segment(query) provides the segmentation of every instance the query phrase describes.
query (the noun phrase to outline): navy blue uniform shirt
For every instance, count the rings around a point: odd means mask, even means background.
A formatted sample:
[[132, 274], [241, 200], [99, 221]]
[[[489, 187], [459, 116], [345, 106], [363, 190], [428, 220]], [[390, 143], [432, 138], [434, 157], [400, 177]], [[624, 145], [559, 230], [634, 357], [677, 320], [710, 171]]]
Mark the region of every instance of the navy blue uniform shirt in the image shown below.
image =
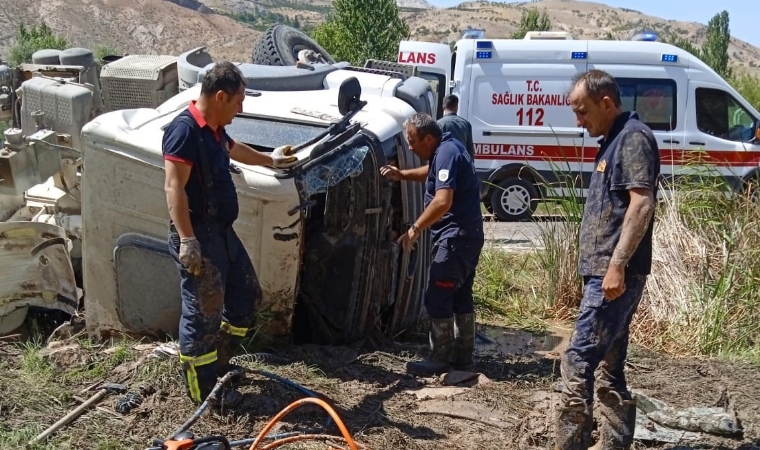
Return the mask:
[[[615, 248], [620, 238], [625, 214], [630, 202], [629, 188], [647, 188], [652, 190], [656, 200], [657, 184], [660, 172], [660, 160], [657, 142], [651, 130], [639, 120], [636, 112], [626, 112], [618, 116], [607, 139], [600, 141], [601, 147], [596, 157], [594, 171], [591, 178], [580, 231], [580, 245], [579, 274], [585, 276], [604, 276]], [[641, 241], [628, 263], [626, 274], [648, 275], [651, 271], [652, 249], [653, 216]]]
[[462, 144], [457, 140], [452, 138], [450, 133], [444, 133], [441, 141], [430, 162], [425, 187], [425, 208], [430, 202], [439, 188], [453, 188], [453, 200], [449, 211], [436, 223], [430, 227], [432, 242], [453, 237], [472, 238], [483, 239], [483, 222], [480, 204], [478, 180], [472, 159]]
[[[216, 201], [217, 215], [215, 222], [224, 225], [230, 225], [238, 218], [239, 208], [236, 190], [229, 170], [230, 162], [229, 152], [234, 143], [224, 128], [214, 131], [206, 122], [193, 101], [186, 110], [179, 115], [189, 116], [200, 126], [207, 154], [213, 181]], [[175, 119], [167, 126], [163, 138], [163, 150], [164, 159], [182, 163], [192, 166], [192, 171], [185, 188], [188, 198], [191, 221], [195, 224], [205, 219], [206, 211], [204, 193], [202, 187], [199, 154], [199, 147], [190, 126]]]

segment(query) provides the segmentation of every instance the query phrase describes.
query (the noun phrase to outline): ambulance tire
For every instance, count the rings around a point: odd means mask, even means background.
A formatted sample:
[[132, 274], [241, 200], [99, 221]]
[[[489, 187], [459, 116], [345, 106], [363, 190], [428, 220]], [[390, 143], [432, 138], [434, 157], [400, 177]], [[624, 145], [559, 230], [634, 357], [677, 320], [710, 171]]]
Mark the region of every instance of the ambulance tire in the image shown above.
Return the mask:
[[314, 51], [320, 55], [332, 65], [336, 62], [325, 49], [303, 32], [289, 26], [279, 24], [275, 24], [266, 30], [254, 47], [252, 58], [252, 63], [257, 64], [275, 66], [292, 66], [296, 65], [299, 51], [307, 49]]
[[537, 189], [530, 179], [512, 176], [498, 182], [497, 187], [492, 188], [490, 198], [490, 205], [494, 213], [499, 220], [505, 222], [516, 222], [525, 220], [532, 216], [538, 206], [539, 198], [539, 193]]

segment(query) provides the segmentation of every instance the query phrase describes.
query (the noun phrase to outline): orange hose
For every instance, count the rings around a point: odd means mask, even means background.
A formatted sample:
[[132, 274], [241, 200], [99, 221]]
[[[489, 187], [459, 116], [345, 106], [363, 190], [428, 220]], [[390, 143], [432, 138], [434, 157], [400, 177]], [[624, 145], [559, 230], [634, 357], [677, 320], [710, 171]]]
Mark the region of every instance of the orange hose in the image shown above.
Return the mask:
[[[320, 434], [309, 434], [307, 435], [300, 435], [287, 437], [280, 439], [268, 444], [263, 446], [260, 450], [271, 450], [286, 444], [296, 442], [310, 440], [340, 440], [345, 441], [345, 438], [337, 436], [328, 435]], [[360, 449], [364, 449], [365, 447], [358, 444], [357, 445]]]
[[[334, 421], [340, 430], [346, 442], [352, 450], [359, 450], [359, 448], [352, 438], [346, 427], [334, 409], [323, 400], [313, 397], [308, 397], [297, 400], [289, 405], [275, 416], [264, 428], [250, 447], [249, 450], [256, 450], [271, 430], [280, 420], [299, 407], [309, 403], [316, 404], [325, 409]], [[267, 445], [267, 448], [275, 448], [274, 444], [282, 445], [287, 442], [280, 442], [290, 438], [283, 438]]]

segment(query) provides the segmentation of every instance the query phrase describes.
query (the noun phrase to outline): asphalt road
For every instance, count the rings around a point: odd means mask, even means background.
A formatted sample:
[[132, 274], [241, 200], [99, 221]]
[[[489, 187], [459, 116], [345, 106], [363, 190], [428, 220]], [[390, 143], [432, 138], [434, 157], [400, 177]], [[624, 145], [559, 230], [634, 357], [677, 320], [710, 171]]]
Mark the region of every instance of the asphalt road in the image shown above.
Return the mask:
[[549, 230], [552, 223], [551, 221], [541, 222], [532, 221], [522, 222], [495, 222], [489, 221], [486, 217], [485, 230], [486, 245], [493, 245], [511, 251], [521, 251], [537, 249], [542, 249], [543, 247], [540, 237], [542, 230]]

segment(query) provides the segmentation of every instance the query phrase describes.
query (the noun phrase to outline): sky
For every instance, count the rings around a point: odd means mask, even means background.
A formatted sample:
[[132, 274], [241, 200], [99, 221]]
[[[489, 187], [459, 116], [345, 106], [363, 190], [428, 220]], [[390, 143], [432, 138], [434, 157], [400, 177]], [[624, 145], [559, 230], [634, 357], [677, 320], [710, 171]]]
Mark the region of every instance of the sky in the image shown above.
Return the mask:
[[[726, 0], [722, 2], [712, 0], [664, 0], [608, 0], [594, 2], [616, 7], [623, 7], [635, 10], [651, 16], [682, 21], [701, 23], [705, 25], [716, 14], [725, 9], [729, 14], [729, 24], [731, 35], [756, 47], [760, 47], [760, 32], [757, 18], [754, 14], [757, 10], [757, 0]], [[461, 0], [426, 0], [431, 4], [438, 7], [449, 7], [454, 6], [462, 2]]]

